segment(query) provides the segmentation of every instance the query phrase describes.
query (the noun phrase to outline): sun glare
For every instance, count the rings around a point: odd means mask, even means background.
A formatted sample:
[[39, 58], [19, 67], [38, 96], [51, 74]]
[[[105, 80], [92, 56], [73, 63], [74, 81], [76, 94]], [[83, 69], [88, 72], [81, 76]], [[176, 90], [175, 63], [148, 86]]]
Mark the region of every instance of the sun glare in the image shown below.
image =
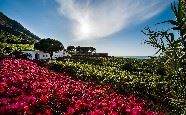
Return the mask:
[[84, 37], [85, 36], [86, 36], [91, 33], [91, 28], [89, 24], [85, 23], [83, 23], [80, 28], [81, 35], [82, 33]]

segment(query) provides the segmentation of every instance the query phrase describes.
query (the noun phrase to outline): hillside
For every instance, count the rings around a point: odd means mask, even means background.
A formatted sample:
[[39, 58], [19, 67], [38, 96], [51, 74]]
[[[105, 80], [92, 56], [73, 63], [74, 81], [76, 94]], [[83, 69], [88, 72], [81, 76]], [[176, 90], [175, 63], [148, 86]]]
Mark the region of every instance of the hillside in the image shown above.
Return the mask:
[[14, 20], [11, 19], [1, 12], [0, 13], [0, 42], [14, 44], [32, 44], [38, 40], [40, 40], [40, 38], [32, 33], [24, 27], [18, 22]]

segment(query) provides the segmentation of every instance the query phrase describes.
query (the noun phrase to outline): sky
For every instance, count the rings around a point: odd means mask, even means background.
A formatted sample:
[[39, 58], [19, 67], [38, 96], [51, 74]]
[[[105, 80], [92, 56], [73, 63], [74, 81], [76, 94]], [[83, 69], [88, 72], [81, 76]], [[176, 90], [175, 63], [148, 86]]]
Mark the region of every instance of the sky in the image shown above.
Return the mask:
[[163, 28], [169, 27], [165, 24], [163, 25], [155, 26], [156, 23], [171, 19], [175, 19], [171, 9], [170, 5], [173, 0], [0, 0], [0, 11], [9, 17], [17, 21], [33, 33], [38, 36], [42, 38], [51, 38], [56, 39], [62, 42], [65, 47], [70, 45], [79, 46], [90, 46], [95, 47], [97, 52], [108, 53], [112, 56], [151, 56], [155, 54], [156, 50], [152, 47], [143, 43], [148, 37], [141, 32], [144, 28], [148, 26], [154, 29]]

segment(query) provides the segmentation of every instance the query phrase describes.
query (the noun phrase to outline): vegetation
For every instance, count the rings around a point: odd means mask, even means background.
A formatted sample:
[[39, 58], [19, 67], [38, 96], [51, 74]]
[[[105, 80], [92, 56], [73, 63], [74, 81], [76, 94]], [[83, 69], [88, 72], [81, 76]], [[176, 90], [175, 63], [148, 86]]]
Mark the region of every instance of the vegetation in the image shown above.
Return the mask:
[[33, 50], [33, 44], [39, 40], [40, 40], [40, 38], [32, 33], [21, 25], [21, 24], [16, 21], [9, 18], [1, 12], [0, 13], [0, 48], [1, 52], [6, 51], [5, 49], [9, 48], [10, 49], [9, 52], [6, 53], [9, 54], [14, 51], [17, 50]]
[[59, 72], [65, 72], [71, 75], [75, 79], [90, 82], [94, 81], [95, 82], [103, 84], [108, 84], [118, 91], [123, 94], [129, 94], [134, 93], [148, 100], [149, 107], [155, 111], [162, 111], [168, 114], [178, 113], [184, 113], [183, 109], [184, 103], [180, 103], [181, 106], [175, 106], [175, 104], [179, 104], [179, 102], [175, 102], [177, 95], [176, 93], [177, 89], [173, 88], [173, 84], [168, 75], [167, 70], [158, 59], [150, 59], [144, 60], [134, 59], [112, 58], [95, 58], [91, 57], [89, 58], [64, 59], [60, 61], [49, 63], [47, 64], [48, 68], [52, 69]]
[[161, 30], [159, 31], [154, 31], [149, 28], [145, 28], [146, 32], [142, 31], [149, 37], [146, 41], [147, 44], [149, 44], [159, 50], [157, 53], [160, 52], [159, 60], [162, 64], [167, 70], [167, 74], [169, 85], [169, 89], [171, 89], [168, 93], [172, 95], [173, 96], [168, 96], [166, 97], [170, 99], [169, 103], [179, 110], [181, 110], [176, 112], [179, 114], [186, 114], [186, 52], [186, 2], [183, 0], [179, 0], [178, 4], [177, 6], [175, 2], [171, 5], [171, 7], [175, 16], [175, 20], [170, 20], [162, 22], [163, 23], [168, 23], [172, 25], [172, 27], [167, 29], [166, 31]]
[[67, 49], [67, 51], [70, 55], [75, 54], [75, 49], [77, 49], [73, 46], [68, 46]]
[[149, 110], [145, 105], [144, 101], [139, 98], [132, 95], [121, 95], [116, 92], [108, 85], [102, 85], [94, 83], [88, 83], [71, 79], [70, 76], [63, 74], [59, 74], [42, 67], [31, 61], [19, 59], [5, 59], [0, 61], [0, 95], [0, 115], [13, 115], [11, 114], [19, 115], [83, 115], [101, 115], [105, 114], [110, 115], [116, 115], [120, 114], [125, 115], [133, 115], [137, 114], [144, 115], [163, 115], [163, 113], [154, 112]]
[[[178, 8], [176, 7], [176, 3], [172, 4], [172, 9], [175, 15], [176, 19], [174, 20], [170, 20], [162, 22], [163, 23], [169, 23], [174, 26], [172, 28], [168, 28], [166, 31], [154, 31], [149, 28], [144, 29], [147, 31], [143, 32], [145, 31], [142, 32], [147, 35], [149, 39], [147, 39], [145, 43], [149, 44], [157, 49], [158, 49], [157, 53], [160, 52], [162, 53], [160, 54], [162, 62], [167, 66], [171, 67], [169, 73], [173, 75], [178, 74], [184, 74], [184, 70], [186, 70], [186, 69], [183, 65], [185, 64], [186, 54], [185, 55], [186, 47], [186, 24], [186, 13], [185, 11], [186, 7], [183, 5], [183, 1], [181, 0], [179, 2]], [[178, 34], [175, 34], [177, 30]], [[178, 39], [177, 37], [178, 35]], [[172, 30], [174, 31], [171, 31]], [[163, 62], [164, 61], [166, 62]]]
[[13, 50], [10, 52], [17, 50], [21, 51], [24, 50], [34, 50], [34, 45], [32, 44], [16, 44], [2, 43], [0, 41], [0, 51], [1, 49], [3, 53], [3, 49], [7, 47], [11, 48]]
[[[108, 84], [112, 85], [116, 89], [124, 94], [133, 93], [137, 94], [149, 100], [153, 103], [151, 107], [157, 110], [161, 110], [167, 114], [186, 114], [186, 65], [186, 53], [185, 55], [186, 49], [186, 24], [185, 26], [186, 18], [186, 12], [185, 3], [183, 0], [179, 0], [178, 8], [175, 2], [172, 6], [171, 6], [176, 18], [175, 20], [169, 20], [161, 23], [169, 23], [173, 25], [173, 27], [168, 29], [165, 31], [154, 31], [149, 28], [145, 28], [142, 32], [148, 36], [148, 39], [144, 42], [158, 49], [157, 53], [161, 52], [160, 53], [160, 57], [148, 60], [123, 59], [115, 58], [86, 58], [68, 59], [55, 62], [48, 64], [49, 68], [59, 71], [66, 72], [78, 79], [86, 81], [95, 81], [99, 83]], [[175, 31], [179, 31], [177, 35]], [[178, 38], [175, 37], [178, 36]]]
[[[4, 67], [0, 68], [1, 78], [5, 80], [0, 82], [0, 88], [4, 90], [0, 90], [0, 97], [7, 98], [1, 101], [10, 103], [10, 107], [5, 103], [0, 103], [0, 113], [22, 112], [22, 113], [35, 114], [38, 112], [44, 114], [50, 113], [57, 114], [61, 113], [78, 114], [84, 113], [103, 114], [102, 112], [110, 114], [115, 114], [118, 112], [122, 114], [135, 114], [132, 112], [142, 112], [139, 114], [148, 114], [148, 113], [142, 103], [139, 108], [134, 101], [126, 102], [126, 100], [120, 100], [118, 95], [122, 94], [130, 96], [134, 94], [145, 100], [146, 104], [152, 111], [161, 112], [172, 115], [177, 114], [186, 114], [186, 35], [186, 4], [184, 0], [179, 0], [178, 5], [174, 2], [171, 6], [176, 20], [168, 20], [158, 24], [170, 23], [173, 26], [164, 31], [164, 30], [155, 31], [148, 27], [141, 31], [149, 37], [145, 42], [158, 50], [156, 54], [161, 53], [157, 58], [145, 59], [129, 59], [110, 57], [102, 58], [96, 57], [80, 57], [66, 58], [52, 62], [45, 63], [45, 66], [58, 72], [63, 72], [62, 76], [37, 66], [34, 63], [23, 60], [3, 60]], [[51, 59], [54, 52], [64, 49], [63, 44], [57, 40], [48, 38], [46, 39], [42, 39], [34, 45], [30, 45], [36, 41], [32, 39], [40, 40], [36, 36], [29, 32], [18, 23], [9, 19], [1, 13], [0, 18], [4, 20], [0, 22], [0, 26], [4, 26], [0, 31], [0, 44], [1, 52], [11, 54], [12, 52], [17, 53], [21, 50], [34, 48], [50, 54]], [[80, 47], [68, 46], [67, 51], [71, 54], [86, 54], [95, 52], [96, 49], [92, 47]], [[33, 103], [31, 104], [23, 99], [28, 96], [22, 94], [29, 93], [26, 91], [30, 91]], [[11, 108], [13, 106], [16, 99], [19, 99], [17, 108], [21, 109], [17, 111]], [[74, 81], [68, 76], [64, 78], [64, 73], [66, 73], [73, 77]], [[117, 91], [117, 95], [113, 95], [112, 87]], [[103, 84], [101, 90], [97, 89], [98, 84]], [[96, 83], [96, 86], [89, 86], [89, 82]], [[2, 111], [1, 106], [7, 107], [9, 109]], [[116, 107], [116, 102], [111, 99], [115, 98], [119, 102]], [[105, 102], [103, 102], [98, 98], [106, 98]], [[22, 108], [21, 102], [26, 103]], [[9, 81], [9, 77], [15, 79]], [[82, 82], [78, 81], [81, 80], [86, 81], [86, 83]], [[15, 72], [16, 75], [11, 75], [14, 74], [10, 70]], [[106, 107], [109, 104], [109, 108], [105, 109]], [[30, 66], [24, 66], [25, 63]], [[20, 71], [28, 71], [24, 73]], [[34, 86], [34, 82], [38, 87]], [[87, 104], [92, 100], [91, 104]], [[10, 93], [15, 91], [15, 94]], [[119, 106], [123, 104], [126, 106]], [[17, 65], [18, 62], [21, 65]], [[39, 87], [40, 91], [37, 90]], [[30, 81], [31, 78], [32, 84]]]
[[53, 52], [56, 52], [64, 49], [64, 48], [63, 44], [59, 41], [54, 39], [46, 38], [48, 39], [42, 39], [38, 42], [34, 44], [34, 48], [38, 50], [42, 51], [46, 53], [49, 53], [52, 60]]
[[40, 38], [32, 33], [21, 25], [21, 24], [16, 21], [9, 18], [1, 12], [0, 13], [0, 42], [14, 44], [33, 44], [38, 40], [40, 40]]

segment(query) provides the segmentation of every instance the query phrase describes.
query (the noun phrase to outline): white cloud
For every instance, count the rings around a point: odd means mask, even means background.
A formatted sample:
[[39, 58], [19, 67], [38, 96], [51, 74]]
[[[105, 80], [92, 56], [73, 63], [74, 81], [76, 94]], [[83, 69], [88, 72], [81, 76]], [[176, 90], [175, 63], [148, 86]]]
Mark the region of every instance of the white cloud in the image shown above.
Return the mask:
[[161, 12], [170, 2], [169, 0], [57, 0], [60, 6], [59, 9], [60, 13], [64, 16], [68, 18], [72, 21], [72, 32], [74, 36], [78, 40], [82, 40], [93, 39], [102, 38], [113, 34], [125, 28], [126, 28], [132, 24], [140, 23], [150, 18], [151, 18]]

